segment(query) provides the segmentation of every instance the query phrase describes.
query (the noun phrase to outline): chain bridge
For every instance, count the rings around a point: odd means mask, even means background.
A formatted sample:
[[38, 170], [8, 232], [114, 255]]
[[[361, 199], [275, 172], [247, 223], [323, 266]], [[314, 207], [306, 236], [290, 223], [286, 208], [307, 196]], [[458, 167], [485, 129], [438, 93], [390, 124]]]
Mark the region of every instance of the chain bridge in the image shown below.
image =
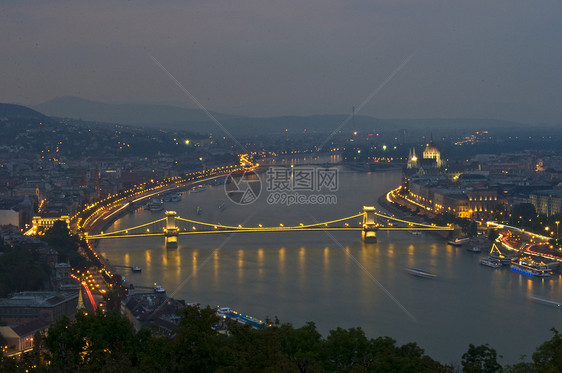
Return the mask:
[[175, 211], [166, 211], [163, 218], [133, 227], [110, 232], [103, 232], [84, 236], [89, 240], [159, 236], [163, 236], [167, 248], [177, 248], [178, 236], [184, 235], [232, 233], [281, 232], [310, 231], [360, 231], [362, 240], [366, 242], [376, 242], [377, 231], [398, 231], [402, 230], [413, 231], [453, 231], [452, 225], [443, 226], [437, 226], [433, 224], [426, 224], [402, 219], [377, 212], [373, 206], [364, 206], [362, 212], [349, 216], [329, 221], [287, 226], [283, 224], [276, 226], [265, 226], [249, 227], [208, 223], [179, 217]]

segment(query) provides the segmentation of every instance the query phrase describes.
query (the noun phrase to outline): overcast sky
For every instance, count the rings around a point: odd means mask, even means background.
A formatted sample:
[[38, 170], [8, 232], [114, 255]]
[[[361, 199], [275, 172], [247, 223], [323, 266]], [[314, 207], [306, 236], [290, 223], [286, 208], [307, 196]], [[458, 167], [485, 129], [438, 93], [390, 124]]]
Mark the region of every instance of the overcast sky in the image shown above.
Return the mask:
[[[360, 113], [383, 118], [472, 117], [498, 118], [533, 123], [562, 123], [562, 1], [476, 0], [372, 0], [368, 1], [298, 0], [272, 1], [257, 0], [219, 1], [117, 1], [2, 0], [0, 4], [0, 102], [35, 104], [60, 96], [71, 95], [104, 102], [182, 102], [194, 107], [190, 100], [152, 60], [152, 55], [209, 110], [254, 116], [324, 114], [348, 114], [353, 105], [358, 106], [376, 89], [381, 88], [370, 102], [363, 106]], [[411, 59], [390, 79], [391, 74], [412, 54]]]

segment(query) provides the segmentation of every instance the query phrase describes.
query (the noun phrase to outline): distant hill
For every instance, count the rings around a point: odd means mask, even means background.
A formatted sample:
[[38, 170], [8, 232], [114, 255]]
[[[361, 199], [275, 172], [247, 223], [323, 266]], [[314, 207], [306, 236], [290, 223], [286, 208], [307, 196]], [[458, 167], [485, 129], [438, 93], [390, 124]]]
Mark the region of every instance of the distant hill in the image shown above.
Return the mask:
[[[422, 135], [445, 133], [464, 134], [473, 130], [489, 129], [510, 130], [526, 130], [527, 124], [491, 119], [438, 118], [422, 119], [384, 119], [357, 115], [352, 120], [346, 115], [326, 115], [263, 117], [248, 117], [234, 116], [212, 111], [213, 116], [227, 129], [235, 135], [251, 135], [272, 134], [284, 132], [303, 132], [330, 133], [341, 127], [341, 131], [366, 131], [370, 133], [394, 131], [404, 133], [408, 132], [411, 137]], [[206, 134], [211, 132], [218, 133], [222, 131], [202, 110], [163, 104], [122, 103], [118, 104], [103, 103], [70, 96], [65, 96], [31, 107], [52, 117], [63, 117], [90, 121], [157, 128], [184, 130]]]
[[528, 124], [517, 122], [496, 119], [476, 118], [423, 118], [421, 119], [387, 119], [386, 121], [400, 127], [408, 128], [419, 127], [433, 128], [441, 130], [449, 130], [455, 128], [467, 128], [471, 129], [492, 128], [496, 129], [501, 128], [519, 128], [528, 127]]
[[2, 118], [15, 119], [27, 119], [48, 120], [49, 118], [41, 113], [32, 109], [28, 107], [15, 104], [0, 103], [0, 121]]
[[[141, 104], [131, 103], [115, 104], [98, 102], [71, 96], [64, 96], [31, 107], [50, 116], [77, 119], [88, 121], [93, 121], [150, 127], [160, 127], [189, 129], [189, 123], [201, 128], [201, 122], [209, 121], [208, 117], [200, 109], [192, 109], [160, 104]], [[211, 113], [220, 121], [230, 116], [219, 113]]]

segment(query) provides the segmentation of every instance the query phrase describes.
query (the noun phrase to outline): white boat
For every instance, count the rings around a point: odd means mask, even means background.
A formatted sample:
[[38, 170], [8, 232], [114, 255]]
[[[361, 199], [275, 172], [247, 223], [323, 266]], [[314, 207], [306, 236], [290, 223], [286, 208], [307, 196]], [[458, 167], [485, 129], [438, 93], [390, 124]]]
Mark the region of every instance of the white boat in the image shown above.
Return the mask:
[[487, 257], [489, 258], [481, 258], [480, 260], [480, 264], [483, 265], [493, 268], [497, 269], [502, 267], [502, 263], [498, 260], [491, 258]]
[[140, 272], [142, 271], [141, 267], [137, 266], [134, 266], [131, 268], [133, 272]]
[[166, 291], [163, 287], [159, 285], [155, 285], [154, 287], [154, 291], [157, 293], [165, 293]]
[[182, 200], [182, 198], [180, 193], [175, 193], [170, 196], [170, 201], [173, 202], [178, 202]]
[[423, 234], [421, 233], [423, 232], [419, 231], [410, 230], [407, 232], [415, 236], [420, 236]]
[[469, 241], [471, 239], [469, 238], [464, 238], [460, 239], [458, 238], [453, 241], [448, 241], [448, 244], [454, 246], [460, 246]]

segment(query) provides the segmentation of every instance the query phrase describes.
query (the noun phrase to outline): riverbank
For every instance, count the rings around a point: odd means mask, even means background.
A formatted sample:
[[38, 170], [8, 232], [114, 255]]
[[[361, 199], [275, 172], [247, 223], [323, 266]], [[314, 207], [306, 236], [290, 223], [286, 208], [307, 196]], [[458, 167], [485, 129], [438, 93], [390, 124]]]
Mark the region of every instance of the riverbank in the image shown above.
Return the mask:
[[[412, 221], [423, 224], [430, 224], [435, 222], [430, 219], [426, 219], [416, 214], [409, 213], [399, 208], [392, 203], [388, 200], [388, 196], [389, 192], [378, 197], [377, 203], [391, 214], [405, 220]], [[427, 232], [439, 237], [443, 239], [450, 239], [460, 234], [456, 228], [454, 231], [431, 231]]]

